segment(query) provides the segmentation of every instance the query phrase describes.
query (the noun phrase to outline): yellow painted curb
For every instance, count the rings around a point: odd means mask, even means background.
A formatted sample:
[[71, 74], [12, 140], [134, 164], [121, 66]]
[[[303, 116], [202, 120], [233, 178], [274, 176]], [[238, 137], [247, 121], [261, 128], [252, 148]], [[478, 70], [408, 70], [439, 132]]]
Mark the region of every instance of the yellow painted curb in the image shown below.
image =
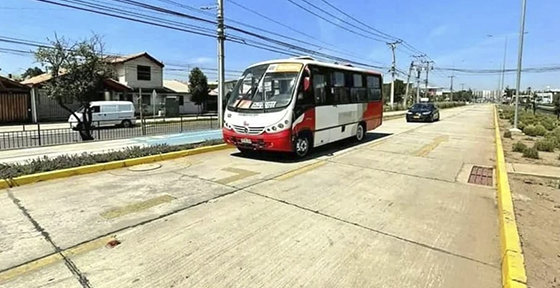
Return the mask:
[[496, 177], [498, 202], [502, 264], [502, 287], [509, 288], [526, 288], [527, 279], [522, 251], [515, 217], [512, 197], [509, 184], [499, 125], [497, 109], [494, 105], [494, 119], [495, 133], [496, 155]]
[[3, 189], [20, 186], [37, 182], [86, 174], [132, 166], [142, 164], [152, 163], [153, 162], [178, 158], [186, 156], [199, 154], [226, 149], [231, 146], [223, 143], [218, 145], [214, 145], [179, 151], [162, 154], [109, 162], [65, 169], [21, 176], [11, 179], [0, 179], [0, 189]]

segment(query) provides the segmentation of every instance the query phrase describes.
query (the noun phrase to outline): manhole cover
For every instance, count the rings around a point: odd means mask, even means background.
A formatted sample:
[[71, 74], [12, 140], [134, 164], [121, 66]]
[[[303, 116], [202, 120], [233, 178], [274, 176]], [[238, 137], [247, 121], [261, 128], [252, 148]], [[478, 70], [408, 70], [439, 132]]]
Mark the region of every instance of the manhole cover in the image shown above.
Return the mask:
[[138, 165], [128, 168], [129, 171], [138, 172], [148, 171], [155, 170], [161, 168], [161, 165], [159, 164], [141, 164], [143, 165]]
[[468, 181], [468, 183], [487, 186], [492, 186], [493, 184], [493, 168], [483, 167], [477, 166], [473, 166]]

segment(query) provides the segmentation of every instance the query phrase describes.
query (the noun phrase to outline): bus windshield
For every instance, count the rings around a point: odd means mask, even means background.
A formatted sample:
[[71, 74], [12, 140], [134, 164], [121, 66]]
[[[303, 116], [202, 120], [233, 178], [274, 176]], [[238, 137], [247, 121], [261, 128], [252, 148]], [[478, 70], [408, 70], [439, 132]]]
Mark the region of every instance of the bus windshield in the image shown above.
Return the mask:
[[286, 107], [290, 104], [296, 85], [298, 76], [302, 65], [298, 63], [293, 64], [268, 64], [251, 67], [245, 71], [234, 89], [228, 102], [228, 109], [235, 111], [242, 110], [245, 112], [273, 112]]

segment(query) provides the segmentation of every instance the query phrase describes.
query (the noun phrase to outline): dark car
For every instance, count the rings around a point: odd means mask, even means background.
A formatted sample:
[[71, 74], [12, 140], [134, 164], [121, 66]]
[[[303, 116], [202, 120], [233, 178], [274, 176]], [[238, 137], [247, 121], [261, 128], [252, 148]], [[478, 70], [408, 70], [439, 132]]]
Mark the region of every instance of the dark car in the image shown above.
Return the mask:
[[440, 117], [439, 109], [432, 103], [417, 103], [412, 106], [407, 112], [406, 117], [407, 122], [418, 121], [430, 121], [428, 122], [439, 121]]

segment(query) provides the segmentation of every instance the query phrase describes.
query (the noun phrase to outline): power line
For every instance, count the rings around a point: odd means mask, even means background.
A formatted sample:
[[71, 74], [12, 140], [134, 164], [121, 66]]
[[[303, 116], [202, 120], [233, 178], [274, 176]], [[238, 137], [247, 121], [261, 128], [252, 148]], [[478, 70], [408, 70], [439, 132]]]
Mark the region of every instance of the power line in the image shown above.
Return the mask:
[[[265, 41], [297, 51], [314, 54], [325, 58], [337, 61], [351, 63], [361, 66], [374, 68], [378, 69], [383, 67], [371, 65], [330, 55], [325, 53], [322, 53], [298, 46], [275, 39], [267, 37], [241, 29], [234, 27], [233, 28], [240, 32]], [[127, 17], [97, 10], [60, 3], [49, 0], [35, 0], [38, 1], [75, 9], [118, 18], [142, 23], [186, 32], [214, 38], [214, 34], [206, 33], [164, 24], [156, 23], [150, 21]], [[211, 23], [216, 23], [209, 20], [166, 9], [151, 5], [149, 5], [130, 0], [114, 0], [116, 1], [129, 3], [131, 5], [160, 12], [167, 13], [172, 15]], [[299, 55], [285, 49], [267, 46], [263, 43], [252, 41], [248, 39], [236, 36], [236, 39], [228, 39], [230, 41], [277, 53], [294, 56]], [[84, 2], [86, 1], [74, 0], [65, 0], [68, 1], [77, 1]], [[233, 27], [229, 26], [230, 30]]]
[[[362, 34], [343, 26], [328, 19], [316, 13], [297, 3], [292, 0], [286, 0], [288, 1], [294, 5], [307, 12], [323, 20], [349, 32], [372, 40], [380, 42], [384, 42], [384, 40], [378, 38], [374, 38], [367, 35]], [[317, 7], [315, 6], [311, 4], [312, 6]], [[307, 2], [306, 2], [306, 3], [310, 4]]]

